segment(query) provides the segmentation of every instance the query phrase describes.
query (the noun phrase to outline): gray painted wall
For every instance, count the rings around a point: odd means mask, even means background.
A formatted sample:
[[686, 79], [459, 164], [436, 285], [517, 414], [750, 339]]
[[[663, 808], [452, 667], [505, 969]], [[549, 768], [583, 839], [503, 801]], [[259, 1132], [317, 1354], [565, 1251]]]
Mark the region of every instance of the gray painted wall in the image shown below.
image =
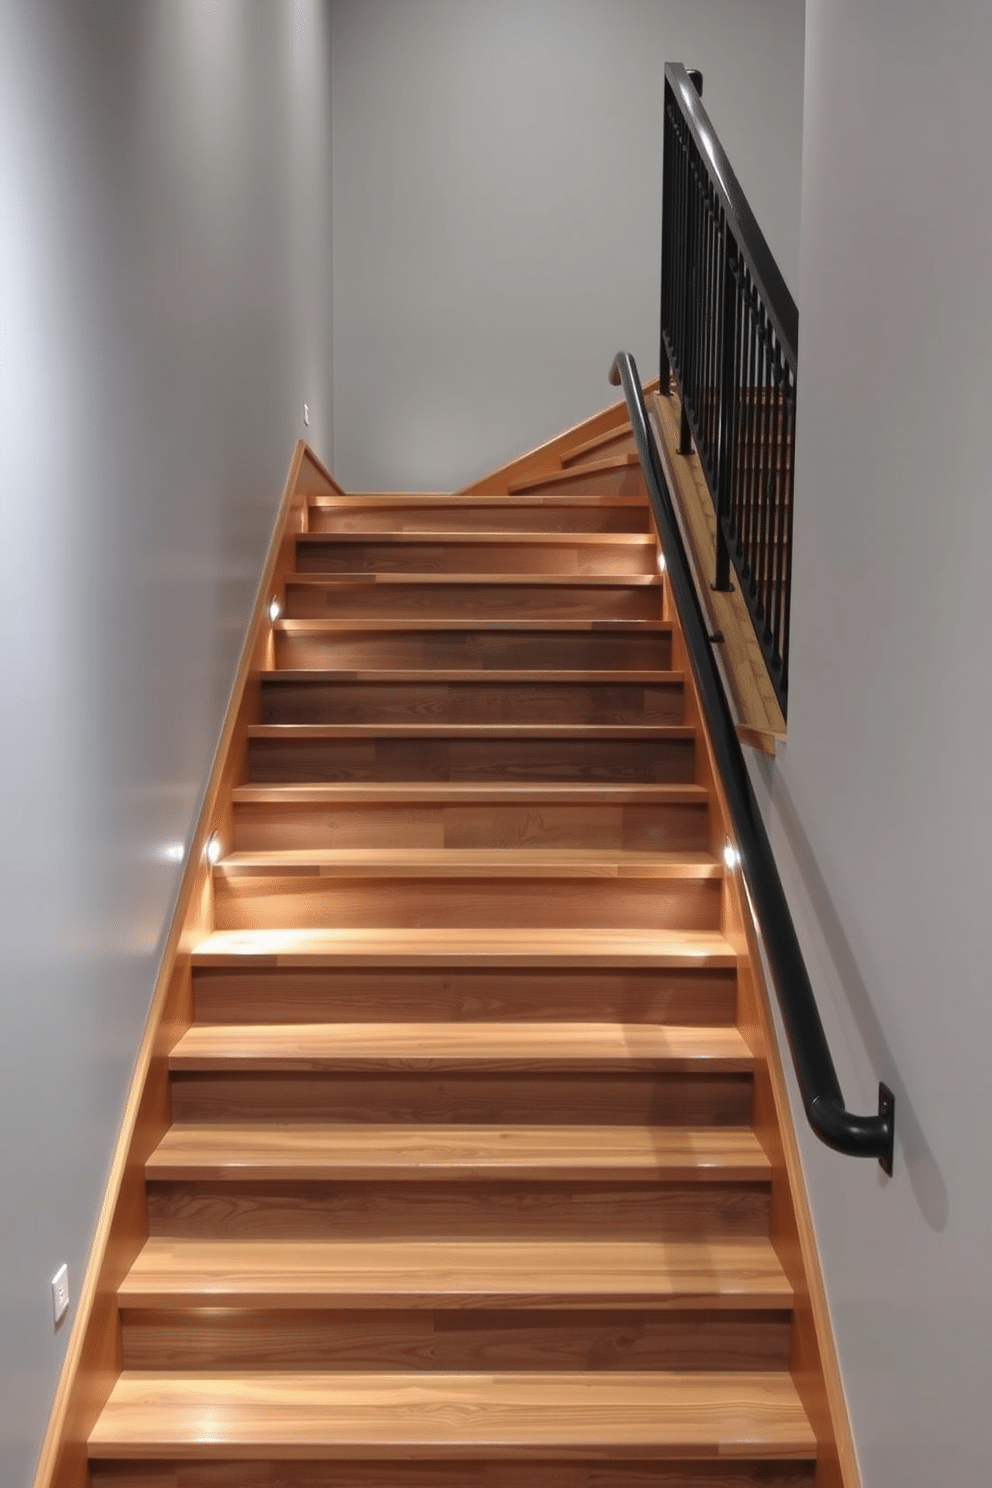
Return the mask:
[[718, 130], [732, 143], [735, 167], [791, 286], [797, 285], [804, 14], [800, 0], [391, 0], [334, 0], [334, 329], [336, 474], [349, 487], [445, 488], [466, 482], [602, 407], [612, 396], [605, 376], [619, 346], [634, 351], [644, 376], [656, 373], [663, 64], [682, 59], [705, 72], [704, 98]]
[[801, 1128], [820, 1243], [866, 1488], [965, 1488], [990, 1481], [992, 1363], [992, 1201], [986, 1073], [992, 1041], [987, 908], [992, 809], [988, 763], [992, 710], [989, 657], [992, 611], [987, 569], [992, 543], [989, 424], [992, 377], [992, 308], [988, 248], [991, 233], [992, 9], [977, 0], [892, 5], [885, 0], [809, 0], [800, 289], [801, 321], [792, 673], [788, 747], [764, 777], [774, 831], [848, 1101], [873, 1111], [880, 1076], [896, 1088], [898, 1137], [894, 1178], [825, 1151]]
[[29, 1484], [68, 1331], [53, 1332], [49, 1279], [64, 1259], [77, 1292], [180, 872], [165, 850], [190, 836], [303, 407], [310, 400], [312, 442], [329, 457], [330, 84], [326, 6], [315, 0], [209, 0], [3, 0], [0, 4], [0, 512], [5, 721], [0, 737], [0, 813], [5, 827], [0, 880], [0, 1483], [15, 1488]]

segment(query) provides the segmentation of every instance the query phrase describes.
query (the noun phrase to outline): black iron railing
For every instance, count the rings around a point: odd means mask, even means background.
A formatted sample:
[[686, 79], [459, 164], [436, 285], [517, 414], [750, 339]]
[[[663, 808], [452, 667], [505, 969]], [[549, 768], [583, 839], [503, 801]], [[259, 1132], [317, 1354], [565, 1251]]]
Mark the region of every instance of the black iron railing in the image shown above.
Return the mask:
[[783, 713], [787, 705], [798, 311], [701, 102], [702, 77], [678, 64], [666, 64], [665, 81], [660, 370], [662, 391], [669, 391], [669, 372], [675, 375], [682, 403], [680, 450], [685, 454], [695, 444], [717, 515], [714, 588], [728, 590], [734, 565]]
[[732, 820], [740, 863], [772, 972], [806, 1114], [814, 1131], [826, 1144], [848, 1155], [877, 1158], [885, 1172], [892, 1173], [894, 1129], [894, 1096], [880, 1083], [878, 1116], [856, 1116], [846, 1108], [781, 881], [749, 777], [690, 570], [658, 452], [649, 428], [636, 364], [628, 352], [618, 353], [610, 372], [611, 383], [622, 386], [681, 624], [710, 738]]

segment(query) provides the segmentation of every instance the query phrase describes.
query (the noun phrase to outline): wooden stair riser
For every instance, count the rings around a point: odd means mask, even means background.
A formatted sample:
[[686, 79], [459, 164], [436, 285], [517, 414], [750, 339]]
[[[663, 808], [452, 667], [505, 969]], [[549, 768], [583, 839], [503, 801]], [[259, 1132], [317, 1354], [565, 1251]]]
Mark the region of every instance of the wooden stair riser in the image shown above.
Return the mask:
[[538, 970], [525, 968], [480, 970], [454, 966], [420, 970], [384, 967], [380, 969], [197, 969], [193, 978], [194, 1020], [211, 1024], [352, 1023], [360, 1011], [363, 1021], [593, 1021], [706, 1026], [715, 1027], [734, 1022], [736, 999], [736, 972], [705, 968], [678, 970]]
[[469, 1464], [425, 1459], [403, 1462], [222, 1461], [203, 1463], [188, 1461], [150, 1463], [136, 1462], [95, 1462], [92, 1466], [91, 1488], [536, 1488], [688, 1488], [813, 1488], [816, 1464], [777, 1461], [685, 1463], [610, 1461], [556, 1461], [543, 1458], [539, 1461], [508, 1462], [477, 1460]]
[[237, 850], [332, 848], [479, 849], [509, 847], [616, 849], [620, 852], [702, 850], [708, 845], [708, 812], [705, 804], [621, 805], [588, 803], [504, 804], [498, 801], [432, 806], [419, 803], [314, 805], [286, 803], [235, 803], [233, 847]]
[[122, 1316], [124, 1368], [154, 1370], [240, 1370], [258, 1368], [391, 1371], [662, 1370], [787, 1369], [791, 1322], [789, 1310], [663, 1310], [644, 1308], [583, 1309], [486, 1307], [325, 1309], [265, 1310], [242, 1308], [207, 1298], [202, 1309], [125, 1309]]
[[571, 470], [580, 469], [584, 466], [620, 454], [636, 454], [636, 442], [632, 432], [628, 427], [587, 442], [561, 459], [562, 469]]
[[561, 1125], [566, 1124], [619, 1125], [748, 1126], [752, 1115], [751, 1078], [743, 1074], [579, 1074], [454, 1072], [450, 1073], [241, 1073], [225, 1069], [210, 1073], [172, 1072], [171, 1085], [173, 1121], [201, 1124], [287, 1121], [425, 1123]]
[[648, 533], [652, 526], [647, 504], [636, 498], [605, 503], [574, 504], [544, 503], [532, 498], [502, 503], [465, 498], [457, 504], [434, 505], [395, 504], [367, 507], [346, 503], [312, 503], [309, 512], [309, 532], [318, 533], [462, 532], [466, 531], [556, 533]]
[[412, 1236], [426, 1240], [644, 1240], [695, 1239], [704, 1234], [715, 1240], [767, 1236], [769, 1215], [769, 1188], [766, 1182], [701, 1181], [687, 1184], [646, 1181], [590, 1182], [582, 1179], [439, 1182], [273, 1182], [156, 1180], [148, 1183], [149, 1234], [177, 1239], [402, 1241]]
[[649, 533], [579, 534], [544, 535], [540, 533], [516, 534], [518, 541], [483, 535], [474, 541], [455, 540], [456, 534], [434, 539], [414, 533], [395, 535], [322, 533], [301, 535], [297, 540], [297, 569], [299, 573], [384, 574], [422, 574], [623, 575], [657, 573], [657, 544]]
[[638, 465], [618, 465], [612, 469], [597, 469], [597, 460], [591, 460], [586, 464], [544, 476], [511, 484], [511, 492], [515, 494], [534, 493], [540, 495], [548, 493], [589, 494], [636, 496], [643, 493], [643, 479]]
[[693, 783], [695, 779], [695, 742], [691, 735], [647, 737], [575, 738], [501, 736], [495, 733], [476, 737], [344, 737], [339, 739], [251, 738], [248, 749], [248, 781], [257, 783], [356, 782], [481, 782], [485, 781], [626, 783], [633, 784]]
[[612, 670], [620, 672], [671, 668], [671, 632], [666, 626], [641, 632], [618, 630], [555, 630], [551, 624], [531, 630], [484, 629], [474, 626], [419, 631], [414, 627], [391, 630], [374, 630], [334, 628], [320, 635], [275, 627], [275, 665], [279, 668], [361, 669], [375, 667], [421, 669], [539, 669], [551, 664], [561, 670]]
[[327, 618], [337, 621], [371, 619], [424, 619], [433, 617], [480, 621], [523, 618], [553, 621], [567, 619], [592, 621], [606, 612], [618, 619], [663, 620], [662, 584], [624, 584], [620, 578], [613, 586], [572, 583], [553, 585], [536, 582], [513, 584], [434, 584], [411, 577], [408, 581], [377, 583], [371, 574], [366, 582], [360, 577], [303, 582], [290, 575], [284, 588], [287, 618]]
[[462, 926], [579, 928], [595, 926], [651, 929], [672, 928], [695, 930], [718, 929], [721, 920], [722, 886], [720, 879], [612, 879], [533, 877], [391, 877], [386, 867], [378, 877], [348, 879], [312, 874], [227, 877], [219, 871], [214, 880], [215, 927], [219, 930], [248, 930], [264, 928], [371, 927], [444, 927], [454, 922]]
[[261, 682], [261, 722], [266, 723], [550, 723], [647, 723], [680, 724], [683, 720], [683, 685], [680, 678], [649, 683], [606, 683], [475, 680], [471, 681], [314, 681], [295, 673], [291, 679], [263, 675]]

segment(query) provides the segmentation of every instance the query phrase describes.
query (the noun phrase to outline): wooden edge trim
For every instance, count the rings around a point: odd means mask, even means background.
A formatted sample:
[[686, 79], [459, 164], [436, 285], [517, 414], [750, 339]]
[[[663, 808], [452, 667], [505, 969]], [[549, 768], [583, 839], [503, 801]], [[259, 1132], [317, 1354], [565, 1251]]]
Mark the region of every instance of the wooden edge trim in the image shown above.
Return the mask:
[[712, 591], [709, 580], [714, 567], [714, 515], [696, 455], [678, 455], [678, 419], [675, 393], [666, 398], [657, 391], [653, 398], [653, 418], [649, 419], [673, 500], [697, 593], [711, 632], [721, 634], [724, 640], [715, 650], [741, 741], [772, 755], [786, 736], [786, 723], [777, 700], [747, 607], [737, 585], [729, 595]]
[[345, 495], [347, 494], [316, 454], [304, 441], [298, 441], [297, 449], [302, 451], [301, 463], [297, 478], [298, 482], [295, 494], [324, 494], [328, 488], [336, 494]]
[[[861, 1488], [860, 1475], [835, 1343], [791, 1104], [788, 1095], [760, 937], [739, 872], [726, 875], [722, 931], [738, 954], [738, 1027], [756, 1056], [753, 1124], [772, 1164], [770, 1236], [794, 1291], [793, 1330], [790, 1369], [818, 1441], [817, 1488]], [[718, 857], [731, 833], [729, 808], [713, 755], [709, 733], [698, 701], [678, 616], [668, 607], [665, 614], [673, 623], [673, 667], [680, 665], [687, 675], [687, 713], [698, 725], [703, 747], [697, 766], [697, 781], [711, 787], [710, 849]]]
[[[547, 474], [561, 469], [564, 458], [598, 436], [623, 427], [629, 420], [626, 403], [622, 400], [599, 411], [560, 434], [459, 489], [455, 495], [509, 494], [510, 483], [525, 480], [534, 475]], [[654, 391], [659, 384], [656, 378], [644, 384], [645, 395]]]
[[785, 1182], [772, 1200], [771, 1238], [795, 1291], [795, 1323], [791, 1363], [794, 1380], [817, 1436], [821, 1451], [817, 1477], [817, 1488], [861, 1488], [861, 1478], [833, 1330], [795, 1124], [784, 1072], [782, 1054], [771, 1007], [771, 993], [760, 938], [746, 893], [736, 874], [731, 886], [733, 924], [727, 924], [726, 933], [732, 943], [742, 934], [747, 950], [749, 978], [774, 1112], [774, 1123], [761, 1121], [761, 1111], [755, 1110], [755, 1127], [772, 1161], [773, 1173], [784, 1170]]
[[102, 1337], [96, 1348], [114, 1352], [98, 1312], [109, 1304], [116, 1309], [114, 1246], [121, 1246], [122, 1196], [138, 1134], [139, 1122], [153, 1061], [169, 1051], [160, 1047], [164, 1037], [170, 1047], [178, 1031], [168, 1027], [170, 1006], [177, 1001], [176, 982], [182, 960], [210, 928], [209, 871], [205, 863], [206, 844], [224, 812], [222, 794], [252, 674], [264, 649], [271, 645], [267, 608], [297, 522], [305, 521], [305, 501], [313, 480], [340, 489], [303, 441], [296, 442], [196, 824], [183, 871], [124, 1108], [122, 1120], [79, 1293], [79, 1298], [33, 1482], [35, 1488], [87, 1484], [86, 1439], [113, 1386], [115, 1372], [103, 1357], [93, 1372], [98, 1378], [87, 1378], [86, 1353], [94, 1323]]
[[[725, 875], [721, 930], [738, 955], [738, 1027], [755, 1056], [753, 1125], [772, 1165], [770, 1236], [794, 1291], [793, 1322], [790, 1370], [818, 1441], [817, 1488], [861, 1488], [861, 1481], [817, 1247], [792, 1110], [787, 1090], [760, 939], [739, 873]], [[672, 668], [685, 672], [685, 721], [698, 727], [702, 748], [697, 751], [696, 783], [709, 789], [711, 800], [709, 846], [714, 856], [720, 857], [728, 837], [732, 836], [725, 792], [716, 768], [709, 733], [700, 707], [679, 618], [671, 600], [671, 585], [665, 584], [664, 618], [672, 624]]]

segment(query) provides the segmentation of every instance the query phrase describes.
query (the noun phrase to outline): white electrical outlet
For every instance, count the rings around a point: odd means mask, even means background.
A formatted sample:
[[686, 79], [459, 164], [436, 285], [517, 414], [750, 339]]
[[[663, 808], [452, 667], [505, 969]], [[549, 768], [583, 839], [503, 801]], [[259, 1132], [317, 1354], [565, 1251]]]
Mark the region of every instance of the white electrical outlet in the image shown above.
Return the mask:
[[309, 426], [310, 420], [309, 406], [308, 403], [303, 403], [303, 421], [305, 426]]
[[54, 1322], [57, 1326], [67, 1313], [70, 1303], [68, 1272], [67, 1264], [63, 1264], [51, 1280], [54, 1318]]

